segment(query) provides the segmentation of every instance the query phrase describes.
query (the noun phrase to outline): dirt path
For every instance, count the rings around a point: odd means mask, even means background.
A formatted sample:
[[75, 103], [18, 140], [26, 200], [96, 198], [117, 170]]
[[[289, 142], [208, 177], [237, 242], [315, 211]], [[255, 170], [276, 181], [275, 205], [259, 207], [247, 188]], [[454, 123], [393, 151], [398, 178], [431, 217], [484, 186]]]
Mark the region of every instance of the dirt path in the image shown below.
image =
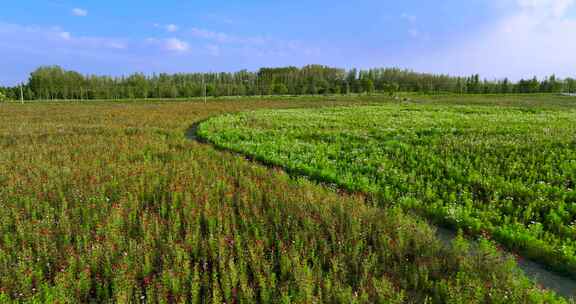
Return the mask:
[[[547, 269], [544, 265], [536, 263], [526, 259], [521, 258], [518, 262], [518, 267], [523, 270], [526, 275], [537, 284], [547, 289], [555, 291], [558, 294], [564, 297], [574, 299], [576, 300], [576, 280], [569, 277], [560, 275], [552, 271]], [[451, 241], [456, 237], [456, 233], [451, 230], [436, 226], [437, 236], [446, 246], [449, 246]], [[185, 135], [187, 139], [199, 142], [205, 144], [212, 144], [197, 136], [197, 132], [200, 125], [207, 120], [205, 120], [196, 122], [187, 130]]]

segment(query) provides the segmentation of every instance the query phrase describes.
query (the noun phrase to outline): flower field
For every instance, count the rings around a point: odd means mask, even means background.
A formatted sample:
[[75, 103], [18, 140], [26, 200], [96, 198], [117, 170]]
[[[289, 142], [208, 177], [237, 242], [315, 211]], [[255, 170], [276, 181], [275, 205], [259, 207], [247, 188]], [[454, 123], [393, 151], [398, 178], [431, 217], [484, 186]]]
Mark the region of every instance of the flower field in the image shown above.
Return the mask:
[[570, 275], [576, 275], [576, 107], [514, 106], [477, 106], [445, 104], [430, 101], [423, 104], [392, 104], [363, 107], [344, 107], [324, 109], [295, 109], [275, 111], [268, 110], [216, 117], [201, 125], [200, 135], [219, 146], [247, 154], [264, 162], [284, 167], [290, 171], [309, 176], [317, 180], [342, 186], [349, 190], [375, 194], [374, 205], [385, 208], [396, 207], [415, 212], [443, 225], [463, 230], [473, 235], [491, 237], [506, 247]]
[[[474, 251], [462, 237], [446, 247], [436, 237], [433, 228], [418, 216], [405, 211], [413, 208], [473, 231], [487, 230], [496, 236], [547, 252], [539, 242], [550, 242], [550, 248], [572, 250], [571, 205], [574, 172], [572, 112], [524, 112], [516, 110], [398, 106], [380, 97], [323, 101], [315, 99], [276, 100], [250, 99], [201, 102], [123, 102], [4, 104], [0, 106], [0, 303], [567, 303], [565, 299], [538, 287], [522, 274], [512, 257], [504, 256], [491, 241], [482, 240]], [[366, 193], [346, 193], [251, 162], [245, 157], [185, 138], [192, 124], [216, 116], [200, 127], [200, 133], [223, 146], [257, 156]], [[557, 251], [562, 261], [572, 261], [568, 251]], [[505, 159], [518, 160], [502, 167]]]

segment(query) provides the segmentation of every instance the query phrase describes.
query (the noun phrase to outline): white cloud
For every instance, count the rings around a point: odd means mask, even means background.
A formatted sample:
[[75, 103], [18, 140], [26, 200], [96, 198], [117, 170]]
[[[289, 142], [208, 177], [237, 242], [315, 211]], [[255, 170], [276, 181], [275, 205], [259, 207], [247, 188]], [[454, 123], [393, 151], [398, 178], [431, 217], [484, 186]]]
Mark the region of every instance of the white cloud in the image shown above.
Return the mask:
[[[199, 39], [208, 40], [211, 42], [209, 50], [212, 55], [217, 54], [219, 55], [222, 50], [240, 50], [244, 57], [253, 55], [261, 57], [268, 56], [286, 57], [292, 55], [310, 57], [318, 57], [320, 53], [320, 49], [316, 47], [309, 47], [298, 41], [276, 39], [260, 36], [242, 36], [199, 28], [193, 28], [188, 31], [190, 36]], [[218, 49], [214, 48], [218, 45]]]
[[87, 48], [94, 49], [112, 49], [119, 50], [128, 48], [127, 42], [121, 39], [109, 38], [86, 36], [79, 36], [77, 37], [68, 32], [63, 31], [58, 35], [62, 40], [68, 44], [66, 46], [79, 49]]
[[557, 17], [562, 17], [574, 3], [574, 0], [517, 0], [517, 4], [524, 13]]
[[163, 50], [166, 51], [178, 53], [183, 53], [190, 52], [191, 48], [188, 42], [175, 38], [160, 39], [154, 38], [150, 38], [146, 40], [147, 44], [154, 45]]
[[167, 25], [166, 25], [165, 29], [167, 30], [165, 31], [171, 32], [175, 32], [179, 30], [179, 27], [177, 25], [173, 24], [169, 24]]
[[408, 28], [407, 32], [409, 36], [415, 39], [419, 39], [425, 41], [430, 39], [429, 35], [420, 30], [420, 29], [417, 22], [417, 16], [406, 13], [400, 14], [400, 18], [408, 23]]
[[15, 83], [26, 79], [28, 73], [38, 66], [48, 64], [57, 64], [87, 73], [108, 74], [118, 75], [135, 71], [158, 72], [175, 72], [199, 69], [231, 69], [256, 68], [281, 64], [290, 65], [302, 65], [312, 62], [329, 63], [325, 53], [321, 53], [319, 49], [302, 42], [252, 36], [243, 36], [214, 32], [205, 30], [196, 32], [207, 38], [191, 35], [189, 31], [180, 30], [179, 35], [146, 39], [81, 35], [69, 28], [12, 24], [0, 22], [0, 58], [12, 58], [10, 62], [3, 67], [7, 72], [0, 75], [0, 83]]
[[66, 48], [71, 50], [94, 49], [123, 49], [127, 48], [127, 41], [120, 39], [103, 37], [83, 36], [75, 36], [71, 33], [59, 27], [49, 27], [27, 26], [15, 24], [0, 23], [0, 40], [7, 41], [16, 46], [34, 45], [41, 49], [44, 48]]
[[243, 37], [225, 33], [221, 32], [212, 31], [204, 29], [198, 28], [192, 28], [189, 32], [190, 35], [196, 38], [211, 40], [220, 43], [240, 44], [249, 45], [265, 44], [270, 42], [270, 39], [258, 36], [248, 37]]
[[71, 11], [74, 16], [83, 17], [89, 16], [88, 15], [88, 11], [85, 9], [79, 8], [75, 8]]
[[576, 31], [576, 19], [572, 18], [569, 13], [574, 7], [575, 0], [514, 0], [515, 11], [508, 15], [476, 32], [471, 31], [467, 33], [467, 39], [462, 39], [452, 42], [449, 48], [431, 56], [424, 56], [416, 61], [414, 68], [441, 72], [465, 74], [480, 73], [487, 77], [511, 77], [515, 79], [556, 74], [562, 77], [575, 76], [576, 72], [576, 39], [572, 39]]
[[72, 38], [70, 33], [68, 32], [62, 32], [58, 35], [64, 40], [71, 40]]
[[180, 28], [178, 25], [174, 24], [168, 24], [164, 25], [156, 23], [155, 22], [154, 27], [162, 29], [166, 31], [167, 32], [172, 33], [176, 32], [180, 30]]
[[191, 28], [190, 33], [193, 37], [211, 40], [222, 43], [225, 43], [232, 42], [234, 39], [229, 36], [230, 35], [224, 33], [211, 31], [203, 29], [197, 28]]
[[170, 38], [165, 40], [165, 44], [164, 45], [165, 49], [169, 51], [182, 52], [186, 52], [190, 50], [190, 47], [188, 43], [179, 39], [175, 38]]

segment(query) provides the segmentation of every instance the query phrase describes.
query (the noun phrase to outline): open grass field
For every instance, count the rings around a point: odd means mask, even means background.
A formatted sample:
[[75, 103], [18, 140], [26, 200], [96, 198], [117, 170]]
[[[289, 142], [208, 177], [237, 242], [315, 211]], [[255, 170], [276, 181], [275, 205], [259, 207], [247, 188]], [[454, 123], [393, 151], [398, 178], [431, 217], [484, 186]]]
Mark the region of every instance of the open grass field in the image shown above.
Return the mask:
[[[480, 241], [478, 250], [470, 250], [463, 238], [446, 247], [435, 236], [434, 229], [409, 208], [473, 232], [487, 231], [497, 239], [547, 256], [548, 249], [567, 248], [553, 254], [571, 267], [573, 196], [571, 190], [575, 169], [571, 98], [537, 97], [521, 109], [509, 108], [519, 100], [503, 101], [502, 108], [454, 105], [456, 97], [447, 97], [447, 105], [437, 105], [436, 98], [421, 98], [406, 106], [382, 97], [319, 99], [247, 99], [198, 102], [114, 103], [110, 102], [9, 104], [0, 105], [0, 303], [452, 303], [564, 303], [568, 301], [538, 287], [523, 275], [511, 257], [503, 256], [489, 240]], [[243, 157], [185, 137], [191, 125], [215, 116], [200, 127], [199, 134], [224, 146], [364, 193], [347, 193], [252, 162]], [[469, 97], [471, 103], [485, 97]]]

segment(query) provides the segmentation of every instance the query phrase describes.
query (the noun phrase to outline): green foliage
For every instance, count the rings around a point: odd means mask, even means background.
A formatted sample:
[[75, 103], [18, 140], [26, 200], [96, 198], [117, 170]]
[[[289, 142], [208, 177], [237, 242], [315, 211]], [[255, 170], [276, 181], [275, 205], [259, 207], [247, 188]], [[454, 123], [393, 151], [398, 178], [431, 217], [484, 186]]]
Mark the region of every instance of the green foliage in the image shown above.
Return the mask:
[[199, 134], [219, 146], [250, 155], [257, 159], [324, 182], [338, 184], [350, 190], [376, 194], [381, 207], [397, 205], [406, 210], [414, 211], [444, 225], [458, 228], [475, 235], [488, 234], [510, 249], [517, 250], [560, 271], [576, 276], [576, 230], [574, 222], [576, 215], [576, 143], [574, 137], [576, 130], [576, 112], [573, 107], [561, 110], [534, 108], [397, 104], [388, 104], [379, 106], [267, 111], [252, 112], [216, 117], [201, 125]]
[[366, 78], [361, 80], [362, 86], [362, 91], [365, 93], [371, 94], [375, 92], [374, 82], [372, 79]]
[[304, 179], [293, 179], [279, 171], [256, 165], [239, 157], [187, 139], [183, 136], [191, 123], [222, 113], [265, 108], [312, 107], [351, 104], [352, 100], [337, 100], [323, 103], [316, 99], [291, 99], [287, 101], [228, 101], [204, 103], [118, 103], [64, 104], [60, 103], [9, 105], [0, 108], [0, 216], [0, 303], [373, 303], [565, 303], [552, 293], [537, 289], [510, 262], [487, 248], [488, 255], [446, 248], [434, 237], [434, 231], [425, 223], [396, 209], [383, 209], [370, 205], [362, 195], [342, 194]]
[[[186, 73], [169, 75], [164, 73], [151, 75], [137, 73], [124, 77], [96, 76], [84, 76], [77, 72], [65, 70], [58, 66], [41, 67], [31, 73], [28, 83], [23, 88], [24, 99], [53, 100], [66, 100], [180, 98], [203, 97], [205, 87], [208, 96], [218, 97], [227, 96], [282, 95], [324, 95], [346, 93], [364, 94], [383, 93], [393, 96], [396, 92], [431, 93], [436, 94], [449, 93], [465, 94], [524, 93], [576, 93], [576, 81], [570, 78], [560, 79], [553, 75], [541, 80], [535, 78], [513, 82], [507, 79], [492, 81], [482, 80], [478, 74], [467, 77], [456, 77], [422, 73], [394, 68], [379, 68], [364, 70], [347, 70], [320, 65], [309, 65], [304, 67], [262, 68], [254, 73], [244, 70], [233, 73]], [[20, 87], [6, 88], [6, 95], [12, 99], [20, 94]]]
[[289, 93], [289, 91], [288, 87], [284, 84], [275, 84], [273, 90], [274, 94], [277, 95], [285, 95]]
[[2, 102], [6, 100], [7, 98], [5, 94], [1, 91], [0, 92], [0, 102]]

